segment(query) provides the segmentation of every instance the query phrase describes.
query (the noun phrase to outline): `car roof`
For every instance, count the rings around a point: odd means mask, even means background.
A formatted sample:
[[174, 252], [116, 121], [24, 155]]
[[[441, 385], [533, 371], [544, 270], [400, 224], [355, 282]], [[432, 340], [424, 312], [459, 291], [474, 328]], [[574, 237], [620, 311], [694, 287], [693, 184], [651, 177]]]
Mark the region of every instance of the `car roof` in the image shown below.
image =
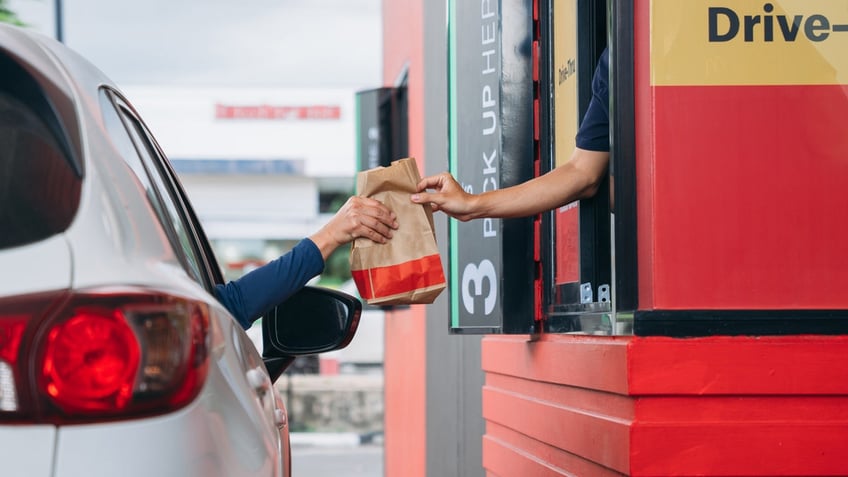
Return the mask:
[[18, 79], [6, 88], [13, 88], [16, 96], [30, 99], [36, 109], [41, 109], [42, 113], [75, 170], [82, 176], [84, 158], [81, 128], [81, 107], [92, 102], [80, 100], [85, 96], [97, 90], [99, 85], [110, 82], [106, 76], [92, 64], [66, 46], [37, 32], [16, 26], [0, 24], [0, 57], [5, 69], [18, 71]]
[[[39, 289], [93, 286], [102, 283], [162, 283], [159, 262], [171, 266], [173, 252], [159, 235], [159, 230], [146, 224], [156, 224], [152, 210], [132, 198], [133, 210], [144, 215], [129, 216], [125, 201], [129, 194], [144, 199], [144, 194], [107, 132], [103, 110], [101, 89], [104, 85], [119, 93], [115, 84], [93, 64], [66, 46], [48, 37], [24, 28], [0, 24], [0, 94], [12, 101], [22, 102], [50, 128], [57, 141], [64, 142], [62, 154], [67, 162], [74, 164], [81, 192], [73, 194], [77, 202], [68, 206], [74, 215], [66, 229], [52, 227], [46, 234], [11, 243], [0, 249], [0, 267], [13, 266], [21, 271], [17, 280], [22, 286], [2, 287], [0, 295], [15, 292], [35, 291]], [[14, 209], [17, 199], [41, 198], [33, 203], [47, 211], [47, 201], [62, 200], [67, 187], [52, 187], [51, 178], [37, 173], [41, 162], [12, 157], [14, 177], [5, 180], [32, 181], [34, 176], [44, 180], [32, 187], [17, 187], [9, 206]], [[156, 263], [148, 263], [140, 251], [159, 258]], [[126, 263], [126, 267], [108, 266], [116, 260]], [[58, 194], [42, 194], [46, 186]], [[144, 227], [136, 229], [136, 220], [144, 220]], [[20, 170], [28, 172], [19, 177]]]
[[[58, 86], [62, 85], [69, 86], [72, 82], [81, 83], [84, 89], [96, 89], [97, 85], [104, 83], [109, 84], [113, 83], [101, 70], [88, 60], [66, 45], [36, 31], [21, 27], [0, 23], [0, 48], [19, 60], [22, 64], [27, 65], [44, 76], [46, 80]], [[62, 68], [74, 69], [74, 74], [69, 76], [63, 73]]]

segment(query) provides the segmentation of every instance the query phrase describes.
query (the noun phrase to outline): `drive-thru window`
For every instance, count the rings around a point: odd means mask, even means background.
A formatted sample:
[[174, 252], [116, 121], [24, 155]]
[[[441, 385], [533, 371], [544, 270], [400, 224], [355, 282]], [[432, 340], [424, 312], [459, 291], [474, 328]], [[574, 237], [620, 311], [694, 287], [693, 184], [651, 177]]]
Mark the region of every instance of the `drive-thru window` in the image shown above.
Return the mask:
[[[848, 15], [844, 3], [828, 1], [608, 0], [448, 0], [445, 12], [425, 0], [386, 1], [385, 63], [406, 66], [409, 72], [409, 153], [418, 157], [428, 175], [448, 169], [470, 193], [520, 184], [563, 163], [575, 146], [574, 136], [590, 98], [592, 73], [604, 47], [610, 49], [610, 169], [602, 188], [594, 197], [525, 219], [444, 220], [444, 260], [449, 277], [448, 295], [430, 306], [393, 312], [387, 319], [386, 475], [846, 475], [848, 468], [842, 457], [848, 437], [843, 411], [848, 403], [848, 252], [848, 194], [841, 192], [848, 181], [848, 54]], [[401, 21], [412, 4], [425, 11], [422, 34]], [[407, 456], [424, 465], [420, 473], [408, 474]], [[474, 473], [468, 462], [478, 452], [483, 472]], [[444, 58], [433, 52], [438, 38], [444, 38]], [[397, 73], [388, 67], [384, 78], [388, 83]], [[426, 417], [410, 423], [405, 412]], [[433, 68], [445, 69], [443, 76], [426, 74]]]

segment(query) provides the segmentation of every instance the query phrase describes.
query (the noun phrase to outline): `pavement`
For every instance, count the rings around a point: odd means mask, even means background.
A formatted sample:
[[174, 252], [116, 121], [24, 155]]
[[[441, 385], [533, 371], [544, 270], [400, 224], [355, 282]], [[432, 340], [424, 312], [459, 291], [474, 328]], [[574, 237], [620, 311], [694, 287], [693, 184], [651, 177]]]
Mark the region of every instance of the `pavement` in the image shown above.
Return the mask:
[[378, 431], [366, 433], [344, 432], [294, 432], [290, 433], [290, 442], [293, 447], [356, 447], [365, 444], [376, 444], [381, 445], [383, 441], [383, 433]]
[[[382, 445], [363, 445], [352, 447], [293, 446], [291, 450], [291, 461], [292, 475], [297, 476], [320, 477], [383, 477], [384, 450]], [[320, 442], [331, 442], [332, 440], [322, 441]]]

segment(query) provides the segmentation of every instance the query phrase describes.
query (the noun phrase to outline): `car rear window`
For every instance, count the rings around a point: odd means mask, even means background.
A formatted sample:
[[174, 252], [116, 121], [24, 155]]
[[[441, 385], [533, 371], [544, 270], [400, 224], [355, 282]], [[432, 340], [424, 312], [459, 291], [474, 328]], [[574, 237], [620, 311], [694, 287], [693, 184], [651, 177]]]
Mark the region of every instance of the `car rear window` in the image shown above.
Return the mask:
[[[66, 230], [75, 215], [80, 200], [81, 176], [72, 166], [73, 162], [58, 143], [55, 132], [48, 124], [56, 124], [57, 119], [50, 109], [42, 107], [50, 102], [39, 91], [33, 79], [16, 75], [14, 83], [0, 78], [0, 250], [39, 241]], [[7, 60], [0, 63], [4, 68], [10, 65]]]

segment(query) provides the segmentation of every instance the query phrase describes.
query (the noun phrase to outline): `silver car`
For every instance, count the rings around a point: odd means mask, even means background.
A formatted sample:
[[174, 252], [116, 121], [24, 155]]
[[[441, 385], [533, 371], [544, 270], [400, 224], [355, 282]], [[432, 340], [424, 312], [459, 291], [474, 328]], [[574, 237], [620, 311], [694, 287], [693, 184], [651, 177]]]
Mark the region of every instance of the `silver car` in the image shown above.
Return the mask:
[[273, 383], [296, 357], [342, 348], [353, 338], [362, 308], [359, 300], [343, 293], [309, 286], [263, 316], [263, 356], [231, 315], [216, 299], [212, 291], [223, 279], [215, 258], [176, 175], [142, 119], [114, 84], [86, 60], [56, 41], [20, 28], [0, 25], [0, 475], [5, 477], [188, 476], [288, 476], [291, 469], [286, 411]]

